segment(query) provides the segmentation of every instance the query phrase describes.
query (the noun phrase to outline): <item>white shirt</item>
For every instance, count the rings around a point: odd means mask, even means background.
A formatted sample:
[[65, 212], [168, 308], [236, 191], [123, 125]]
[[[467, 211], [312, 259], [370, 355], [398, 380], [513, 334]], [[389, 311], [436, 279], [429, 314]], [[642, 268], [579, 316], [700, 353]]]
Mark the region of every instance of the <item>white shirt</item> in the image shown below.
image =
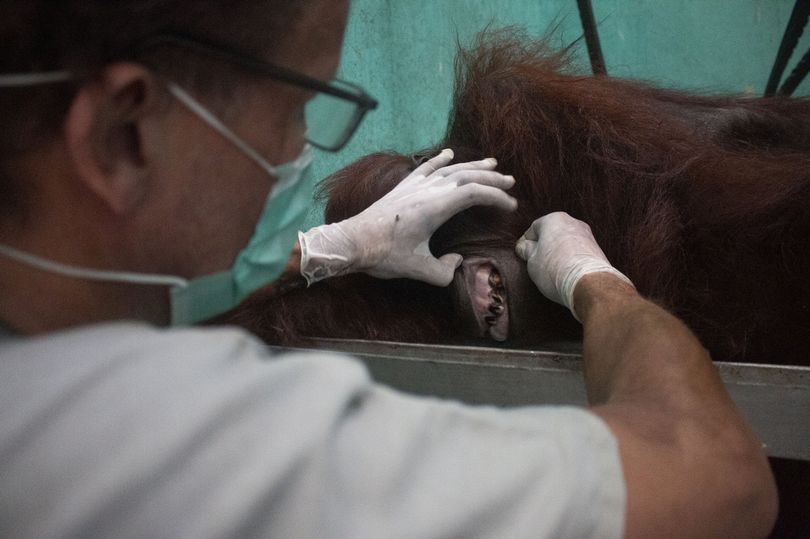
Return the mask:
[[373, 383], [361, 363], [335, 354], [321, 353], [271, 355], [261, 343], [238, 329], [159, 330], [141, 324], [120, 323], [73, 330], [31, 339], [6, 339], [0, 342], [0, 537], [310, 537], [381, 538], [496, 537], [613, 538], [623, 535], [625, 490], [616, 440], [601, 420], [586, 410], [569, 407], [536, 407], [504, 410], [405, 395]]

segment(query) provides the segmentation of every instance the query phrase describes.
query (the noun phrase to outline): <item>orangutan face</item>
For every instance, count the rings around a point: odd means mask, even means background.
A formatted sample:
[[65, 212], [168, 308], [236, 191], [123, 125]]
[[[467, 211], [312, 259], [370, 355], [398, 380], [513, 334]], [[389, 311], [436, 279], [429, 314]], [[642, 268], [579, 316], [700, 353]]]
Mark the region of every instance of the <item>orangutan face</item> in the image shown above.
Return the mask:
[[578, 325], [564, 308], [550, 302], [543, 297], [528, 275], [525, 262], [517, 257], [511, 244], [500, 247], [488, 246], [465, 253], [463, 249], [457, 250], [464, 256], [464, 260], [456, 272], [450, 288], [457, 335], [467, 341], [490, 345], [500, 343], [511, 347], [561, 338], [574, 339], [579, 337]]

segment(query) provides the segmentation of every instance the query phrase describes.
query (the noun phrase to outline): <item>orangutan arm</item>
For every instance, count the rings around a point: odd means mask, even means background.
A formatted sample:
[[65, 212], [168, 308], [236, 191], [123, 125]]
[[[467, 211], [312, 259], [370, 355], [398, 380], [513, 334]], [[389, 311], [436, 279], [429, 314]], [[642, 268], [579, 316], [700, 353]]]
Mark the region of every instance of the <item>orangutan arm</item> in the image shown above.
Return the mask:
[[632, 286], [611, 274], [596, 273], [584, 276], [576, 286], [574, 299], [577, 313], [584, 322], [585, 379], [592, 410], [606, 422], [618, 439], [627, 487], [626, 537], [754, 537], [767, 535], [776, 517], [777, 499], [774, 483], [764, 453], [754, 434], [739, 415], [706, 351], [687, 327], [672, 315], [640, 297]]

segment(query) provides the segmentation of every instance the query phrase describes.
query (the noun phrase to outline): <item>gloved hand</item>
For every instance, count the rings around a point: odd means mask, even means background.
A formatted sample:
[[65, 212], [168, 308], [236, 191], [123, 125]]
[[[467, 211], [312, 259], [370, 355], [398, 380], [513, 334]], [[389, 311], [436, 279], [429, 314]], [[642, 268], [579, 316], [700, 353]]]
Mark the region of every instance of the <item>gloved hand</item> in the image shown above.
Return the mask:
[[556, 212], [537, 219], [516, 244], [516, 253], [527, 262], [529, 276], [547, 298], [567, 307], [579, 322], [573, 303], [574, 289], [581, 278], [589, 273], [606, 272], [614, 274], [632, 285], [631, 281], [611, 265], [594, 238], [589, 225], [572, 217], [564, 212]]
[[329, 277], [360, 271], [379, 278], [409, 278], [444, 287], [452, 281], [454, 272], [463, 259], [460, 254], [446, 254], [437, 260], [430, 252], [428, 246], [430, 238], [437, 228], [457, 213], [475, 205], [488, 205], [512, 212], [517, 206], [516, 200], [502, 191], [514, 186], [514, 178], [494, 171], [497, 162], [493, 159], [448, 165], [455, 154], [448, 149], [419, 166], [392, 190], [361, 213], [342, 222], [320, 226], [299, 235], [301, 250], [301, 272], [309, 284]]

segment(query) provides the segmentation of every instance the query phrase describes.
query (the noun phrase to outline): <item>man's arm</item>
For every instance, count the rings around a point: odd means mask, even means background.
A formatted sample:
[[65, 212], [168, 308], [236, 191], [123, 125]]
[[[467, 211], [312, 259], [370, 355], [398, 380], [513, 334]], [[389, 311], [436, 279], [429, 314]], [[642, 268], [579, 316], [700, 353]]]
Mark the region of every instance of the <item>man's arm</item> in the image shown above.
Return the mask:
[[[428, 243], [436, 229], [456, 214], [472, 206], [490, 206], [513, 212], [517, 206], [516, 200], [504, 191], [514, 186], [514, 178], [495, 171], [498, 162], [493, 158], [450, 164], [454, 157], [453, 150], [446, 149], [416, 168], [389, 192], [359, 214], [340, 222], [317, 226], [305, 232], [301, 232], [282, 273], [277, 279], [251, 294], [254, 300], [265, 301], [328, 278], [361, 271], [378, 278], [410, 278], [438, 286], [448, 286], [462, 258], [458, 253], [448, 253], [437, 259], [429, 252]], [[212, 324], [239, 323], [238, 308], [209, 320]]]
[[576, 310], [584, 324], [585, 378], [592, 410], [606, 422], [618, 439], [627, 488], [626, 537], [676, 536], [683, 537], [765, 537], [772, 526], [778, 509], [775, 485], [760, 443], [738, 413], [706, 351], [683, 323], [659, 307], [641, 298], [632, 286], [607, 273], [593, 273], [583, 277], [573, 293]]
[[537, 220], [516, 245], [517, 254], [527, 260], [528, 273], [546, 297], [567, 306], [584, 325], [585, 379], [592, 410], [606, 422], [618, 440], [627, 488], [626, 536], [631, 537], [762, 537], [768, 534], [777, 514], [777, 499], [774, 481], [761, 445], [738, 413], [706, 351], [683, 323], [656, 305], [643, 299], [625, 276], [612, 267], [595, 240], [588, 225], [558, 211]]

